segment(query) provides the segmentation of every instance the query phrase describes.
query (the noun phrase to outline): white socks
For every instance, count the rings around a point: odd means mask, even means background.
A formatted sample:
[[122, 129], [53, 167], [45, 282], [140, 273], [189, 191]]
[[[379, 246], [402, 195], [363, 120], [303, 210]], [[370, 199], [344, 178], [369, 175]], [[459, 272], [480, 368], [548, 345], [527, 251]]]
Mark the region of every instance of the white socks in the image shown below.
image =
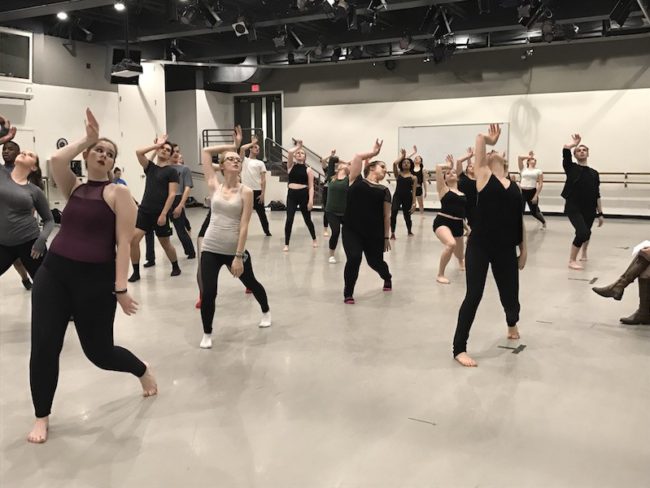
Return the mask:
[[260, 323], [259, 322], [259, 327], [262, 328], [270, 327], [272, 324], [271, 312], [269, 311], [270, 312], [263, 313]]
[[212, 347], [212, 339], [211, 334], [205, 334], [204, 332], [202, 339], [200, 343], [200, 348], [207, 349], [213, 348]]

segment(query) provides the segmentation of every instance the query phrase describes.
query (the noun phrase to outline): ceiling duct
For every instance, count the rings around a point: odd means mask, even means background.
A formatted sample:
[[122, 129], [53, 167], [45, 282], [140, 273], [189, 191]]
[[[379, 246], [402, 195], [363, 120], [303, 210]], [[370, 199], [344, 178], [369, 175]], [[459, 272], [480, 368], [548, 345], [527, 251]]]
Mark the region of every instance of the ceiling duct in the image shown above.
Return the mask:
[[209, 84], [237, 84], [247, 82], [257, 74], [258, 68], [250, 65], [257, 64], [257, 58], [254, 56], [250, 56], [241, 63], [240, 64], [244, 66], [237, 65], [218, 67], [208, 69], [205, 73], [205, 82]]

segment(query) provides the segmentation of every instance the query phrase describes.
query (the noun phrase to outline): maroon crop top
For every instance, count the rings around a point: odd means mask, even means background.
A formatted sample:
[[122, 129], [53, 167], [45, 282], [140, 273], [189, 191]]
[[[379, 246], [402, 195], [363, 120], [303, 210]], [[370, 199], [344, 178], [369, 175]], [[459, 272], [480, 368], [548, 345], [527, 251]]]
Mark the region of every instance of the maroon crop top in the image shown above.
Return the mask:
[[105, 263], [115, 260], [116, 248], [115, 214], [105, 201], [103, 195], [104, 189], [111, 181], [89, 181], [74, 190], [62, 214], [60, 231], [54, 239], [50, 248], [50, 252], [72, 260], [90, 263]]

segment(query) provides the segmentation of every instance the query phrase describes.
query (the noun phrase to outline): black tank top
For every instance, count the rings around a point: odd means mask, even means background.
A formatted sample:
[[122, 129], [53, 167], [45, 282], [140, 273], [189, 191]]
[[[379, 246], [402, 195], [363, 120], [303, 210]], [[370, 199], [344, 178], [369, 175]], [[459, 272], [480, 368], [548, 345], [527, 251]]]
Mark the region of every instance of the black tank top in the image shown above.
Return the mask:
[[523, 236], [522, 218], [523, 214], [523, 203], [520, 191], [517, 185], [511, 182], [507, 190], [495, 175], [491, 175], [485, 187], [478, 193], [473, 226], [470, 239], [476, 241], [482, 246], [489, 248], [500, 248], [509, 246], [514, 247], [522, 242]]
[[461, 218], [465, 218], [466, 212], [467, 199], [465, 195], [460, 195], [450, 190], [445, 194], [441, 200], [441, 213], [451, 216]]
[[401, 196], [408, 196], [412, 194], [412, 190], [413, 180], [411, 176], [405, 177], [398, 175], [397, 180], [396, 188], [396, 192]]
[[421, 165], [420, 168], [417, 172], [415, 169], [411, 169], [412, 174], [417, 177], [417, 183], [418, 187], [423, 185], [423, 180], [424, 176], [423, 172], [423, 168]]
[[288, 175], [288, 183], [291, 184], [291, 183], [304, 185], [308, 185], [308, 181], [307, 170], [306, 164], [301, 164], [295, 163], [291, 169]]

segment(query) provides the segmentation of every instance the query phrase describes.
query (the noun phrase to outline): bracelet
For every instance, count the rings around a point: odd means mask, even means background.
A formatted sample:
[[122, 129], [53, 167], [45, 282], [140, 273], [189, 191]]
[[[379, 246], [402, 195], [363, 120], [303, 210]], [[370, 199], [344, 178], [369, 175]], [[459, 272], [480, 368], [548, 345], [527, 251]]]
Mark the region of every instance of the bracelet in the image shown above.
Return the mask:
[[128, 289], [124, 288], [126, 289], [120, 290], [114, 290], [113, 293], [114, 295], [123, 294], [127, 293]]

